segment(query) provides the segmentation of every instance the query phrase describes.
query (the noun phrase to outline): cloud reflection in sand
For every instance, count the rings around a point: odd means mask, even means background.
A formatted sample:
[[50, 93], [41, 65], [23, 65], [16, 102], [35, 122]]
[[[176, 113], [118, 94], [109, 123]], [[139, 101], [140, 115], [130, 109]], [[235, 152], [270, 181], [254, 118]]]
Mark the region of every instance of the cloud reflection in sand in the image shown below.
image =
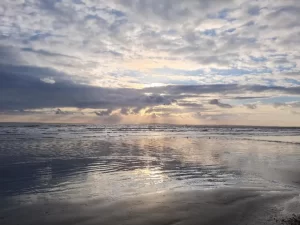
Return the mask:
[[[287, 183], [292, 184], [293, 179], [283, 176], [290, 166], [295, 172], [294, 177], [298, 174], [299, 146], [292, 144], [283, 144], [245, 140], [230, 140], [222, 138], [205, 139], [201, 138], [174, 137], [152, 137], [116, 138], [109, 141], [95, 140], [42, 140], [31, 140], [13, 143], [15, 148], [20, 147], [18, 151], [11, 151], [9, 156], [6, 156], [7, 161], [3, 161], [1, 169], [2, 178], [1, 192], [6, 196], [12, 196], [23, 201], [34, 201], [38, 198], [49, 198], [71, 200], [100, 197], [117, 199], [121, 197], [169, 190], [196, 189], [237, 186], [265, 187], [276, 181], [282, 181], [282, 176]], [[3, 149], [11, 149], [12, 142], [5, 142]], [[285, 151], [281, 151], [284, 146]]]

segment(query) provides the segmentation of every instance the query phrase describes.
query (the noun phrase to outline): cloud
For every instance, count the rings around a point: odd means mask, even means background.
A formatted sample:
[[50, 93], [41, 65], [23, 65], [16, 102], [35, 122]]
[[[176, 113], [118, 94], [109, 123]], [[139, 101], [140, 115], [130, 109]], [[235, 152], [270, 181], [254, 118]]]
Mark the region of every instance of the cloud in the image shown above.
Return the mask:
[[206, 17], [196, 13], [200, 11], [213, 12], [217, 12], [229, 4], [235, 2], [231, 0], [220, 1], [222, 0], [201, 0], [199, 1], [195, 0], [191, 0], [184, 2], [177, 0], [171, 1], [163, 0], [158, 3], [157, 1], [133, 0], [128, 0], [122, 1], [118, 0], [117, 2], [121, 4], [125, 8], [126, 12], [131, 14], [131, 16], [136, 17], [143, 20], [143, 23], [147, 18], [151, 18], [150, 22], [154, 21], [166, 24], [166, 23], [170, 24], [174, 23], [183, 22], [188, 18], [190, 18], [197, 21], [196, 16], [201, 19]]
[[166, 93], [175, 95], [179, 95], [183, 93], [190, 94], [199, 94], [220, 93], [225, 94], [236, 93], [240, 93], [251, 92], [255, 93], [270, 92], [277, 92], [289, 94], [296, 94], [296, 95], [300, 94], [300, 87], [296, 86], [297, 87], [272, 86], [258, 85], [248, 85], [228, 84], [216, 84], [211, 85], [179, 85], [150, 88], [143, 89], [148, 92], [158, 91], [162, 93]]
[[232, 108], [232, 106], [228, 104], [225, 104], [218, 101], [220, 100], [216, 99], [214, 99], [209, 102], [211, 105], [216, 105], [222, 108]]
[[97, 112], [94, 113], [98, 116], [107, 116], [111, 115], [112, 111], [111, 109], [106, 109], [108, 110]]
[[[2, 110], [15, 110], [24, 109], [47, 108], [69, 107], [102, 109], [135, 108], [131, 111], [136, 114], [143, 108], [155, 106], [169, 106], [176, 103], [184, 107], [201, 107], [201, 103], [196, 103], [178, 102], [178, 100], [195, 97], [205, 94], [215, 95], [216, 94], [227, 94], [256, 93], [274, 93], [293, 94], [298, 95], [300, 92], [300, 87], [290, 87], [251, 85], [246, 86], [233, 84], [213, 85], [184, 85], [157, 87], [140, 89], [120, 88], [106, 88], [77, 84], [72, 81], [67, 81], [67, 75], [59, 76], [61, 73], [51, 70], [42, 68], [22, 67], [29, 69], [23, 70], [19, 67], [12, 67], [11, 71], [5, 70], [0, 73], [1, 85], [1, 97], [0, 101]], [[224, 108], [230, 108], [228, 104], [221, 103], [216, 98], [209, 103]], [[41, 81], [50, 75], [55, 78], [55, 82], [45, 82]], [[158, 93], [149, 95], [144, 93]]]
[[300, 102], [276, 102], [272, 105], [276, 108], [292, 108], [297, 109], [295, 108], [300, 108]]
[[67, 113], [61, 110], [62, 109], [57, 109], [55, 113], [55, 114], [59, 115], [63, 114], [62, 115]]
[[[237, 104], [254, 110], [255, 98], [264, 98], [280, 96], [300, 96], [299, 76], [300, 72], [300, 42], [298, 37], [300, 32], [300, 4], [298, 0], [278, 1], [271, 2], [264, 0], [255, 2], [247, 0], [159, 0], [116, 0], [108, 1], [72, 0], [56, 1], [44, 0], [18, 1], [2, 0], [0, 4], [0, 12], [2, 19], [0, 26], [0, 97], [1, 110], [13, 112], [23, 109], [27, 112], [47, 108], [64, 110], [67, 106], [77, 110], [90, 109], [92, 113], [99, 121], [118, 113], [123, 117], [137, 116], [150, 109], [161, 119], [163, 113], [174, 115], [185, 113], [193, 114], [198, 110], [221, 115], [228, 108]], [[292, 106], [285, 98], [286, 108]], [[225, 118], [210, 115], [212, 119]], [[238, 107], [234, 107], [234, 111], [238, 114]], [[220, 99], [224, 99], [228, 104], [222, 103]], [[99, 116], [106, 112], [110, 115]], [[259, 113], [260, 107], [254, 113]]]
[[257, 105], [255, 104], [246, 104], [248, 105], [244, 105], [249, 109], [256, 109], [257, 107]]
[[51, 57], [59, 57], [74, 58], [76, 59], [76, 57], [63, 54], [59, 53], [56, 53], [45, 50], [39, 49], [41, 50], [36, 50], [32, 48], [21, 48], [21, 51], [25, 52], [36, 53], [37, 55], [41, 55]]
[[197, 112], [193, 114], [193, 117], [198, 118], [196, 119], [202, 118], [203, 118], [203, 117], [202, 113], [198, 112]]
[[187, 107], [198, 108], [202, 108], [203, 106], [203, 104], [202, 104], [191, 102], [182, 101], [180, 102], [176, 105], [183, 107]]
[[[134, 107], [136, 108], [132, 111], [137, 113], [143, 108], [147, 106], [162, 105], [170, 105], [174, 100], [173, 98], [157, 95], [145, 95], [141, 90], [133, 89], [116, 89], [96, 87], [84, 85], [76, 84], [72, 81], [68, 82], [65, 80], [53, 82], [45, 82], [45, 78], [39, 78], [35, 76], [41, 76], [40, 72], [35, 75], [34, 71], [39, 71], [48, 77], [49, 73], [54, 76], [56, 74], [51, 71], [38, 68], [34, 68], [32, 73], [28, 74], [22, 70], [18, 74], [19, 68], [13, 68], [12, 73], [4, 72], [0, 72], [1, 86], [1, 97], [0, 102], [3, 110], [27, 109], [40, 108], [66, 107], [89, 108], [108, 108], [112, 109], [120, 107]], [[104, 114], [102, 112], [98, 114]]]
[[0, 64], [5, 64], [9, 65], [14, 64], [16, 65], [22, 63], [23, 61], [23, 60], [19, 53], [18, 49], [13, 47], [14, 46], [6, 45], [1, 45], [0, 43]]
[[54, 79], [50, 77], [51, 78], [41, 78], [40, 80], [46, 83], [53, 84], [55, 83], [55, 80]]
[[157, 117], [157, 116], [154, 112], [152, 115], [151, 113], [151, 118], [154, 119], [158, 118]]
[[130, 113], [130, 109], [128, 108], [121, 108], [120, 113], [123, 115], [128, 115]]
[[11, 75], [11, 79], [21, 79], [20, 83], [25, 81], [25, 79], [34, 80], [32, 79], [37, 79], [37, 78], [43, 81], [43, 80], [47, 79], [56, 80], [59, 82], [73, 82], [70, 77], [70, 75], [64, 73], [50, 68], [32, 66], [22, 65], [1, 65], [0, 63], [0, 67], [1, 75], [2, 79], [9, 78]]

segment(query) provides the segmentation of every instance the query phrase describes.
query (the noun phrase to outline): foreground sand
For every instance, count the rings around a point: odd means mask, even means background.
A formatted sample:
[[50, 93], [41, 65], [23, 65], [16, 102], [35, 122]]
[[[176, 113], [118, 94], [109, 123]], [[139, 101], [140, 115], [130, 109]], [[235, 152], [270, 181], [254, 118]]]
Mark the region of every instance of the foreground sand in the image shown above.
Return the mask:
[[252, 224], [287, 224], [284, 219], [290, 217], [299, 210], [300, 203], [298, 201], [299, 193], [282, 191], [262, 191], [250, 189], [220, 189], [216, 190], [201, 191], [157, 193], [131, 198], [117, 202], [109, 202], [101, 200], [97, 200], [81, 203], [57, 203], [53, 202], [33, 204], [16, 208], [7, 208], [0, 211], [1, 217], [0, 223], [4, 225], [16, 224], [25, 225], [55, 224], [62, 225], [76, 224], [77, 225], [116, 225], [120, 224], [147, 225], [153, 224], [162, 225], [223, 224], [233, 225]]

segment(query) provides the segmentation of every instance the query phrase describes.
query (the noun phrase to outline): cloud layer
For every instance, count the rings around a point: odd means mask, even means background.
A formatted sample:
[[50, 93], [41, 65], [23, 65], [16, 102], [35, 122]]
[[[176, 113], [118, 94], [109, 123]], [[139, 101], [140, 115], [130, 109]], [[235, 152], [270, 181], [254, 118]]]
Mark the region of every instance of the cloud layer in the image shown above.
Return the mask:
[[272, 1], [227, 0], [189, 0], [185, 1], [169, 0], [114, 0], [110, 1], [98, 0], [3, 0], [0, 4], [0, 88], [1, 121], [33, 120], [39, 115], [42, 121], [47, 117], [51, 121], [57, 121], [103, 122], [108, 121], [116, 123], [147, 122], [172, 122], [176, 123], [184, 118], [186, 123], [221, 123], [258, 124], [276, 125], [293, 124], [293, 120], [299, 120], [300, 84], [300, 4], [298, 0]]

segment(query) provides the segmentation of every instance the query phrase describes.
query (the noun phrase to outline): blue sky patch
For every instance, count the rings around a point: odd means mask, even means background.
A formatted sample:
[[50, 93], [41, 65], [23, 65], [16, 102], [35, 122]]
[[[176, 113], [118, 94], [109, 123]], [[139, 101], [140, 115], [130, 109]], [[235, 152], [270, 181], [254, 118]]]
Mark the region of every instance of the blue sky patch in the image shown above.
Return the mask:
[[209, 30], [205, 30], [203, 33], [204, 35], [213, 37], [216, 36], [216, 30], [215, 29], [211, 29]]

